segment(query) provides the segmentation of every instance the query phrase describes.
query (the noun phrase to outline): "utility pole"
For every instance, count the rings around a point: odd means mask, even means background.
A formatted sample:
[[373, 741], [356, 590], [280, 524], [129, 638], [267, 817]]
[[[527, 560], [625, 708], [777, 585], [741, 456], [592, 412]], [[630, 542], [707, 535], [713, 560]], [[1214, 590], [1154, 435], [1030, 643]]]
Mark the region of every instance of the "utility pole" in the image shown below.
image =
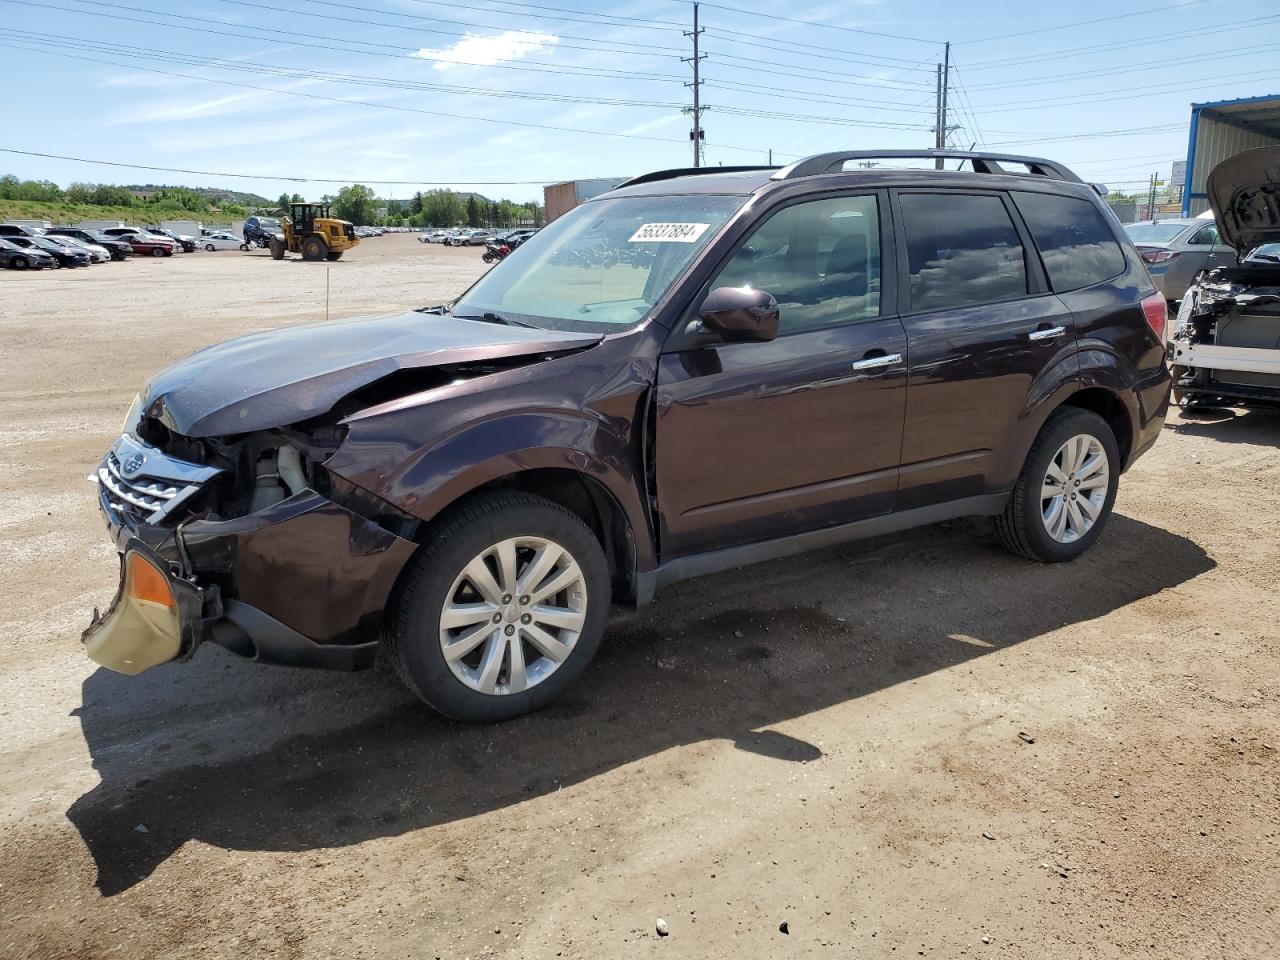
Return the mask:
[[1157, 180], [1158, 174], [1153, 173], [1150, 178], [1148, 202], [1148, 206], [1147, 211], [1148, 215], [1147, 219], [1154, 221], [1156, 219], [1155, 208]]
[[[946, 149], [949, 131], [948, 126], [949, 61], [950, 42], [946, 42], [944, 46], [944, 58], [943, 63], [939, 64], [937, 70], [936, 103], [936, 125], [935, 148], [939, 150]], [[944, 160], [938, 157], [935, 161], [935, 169], [940, 170], [944, 169]]]
[[693, 6], [693, 32], [685, 31], [683, 35], [692, 39], [693, 47], [693, 58], [682, 58], [682, 62], [691, 63], [693, 72], [693, 82], [684, 84], [693, 90], [693, 108], [684, 108], [681, 112], [691, 115], [693, 123], [690, 137], [693, 147], [693, 167], [701, 167], [703, 160], [703, 147], [705, 136], [701, 123], [702, 108], [700, 101], [700, 61], [706, 59], [706, 55], [700, 54], [699, 41], [701, 33], [705, 32], [699, 25], [699, 4], [695, 2]]

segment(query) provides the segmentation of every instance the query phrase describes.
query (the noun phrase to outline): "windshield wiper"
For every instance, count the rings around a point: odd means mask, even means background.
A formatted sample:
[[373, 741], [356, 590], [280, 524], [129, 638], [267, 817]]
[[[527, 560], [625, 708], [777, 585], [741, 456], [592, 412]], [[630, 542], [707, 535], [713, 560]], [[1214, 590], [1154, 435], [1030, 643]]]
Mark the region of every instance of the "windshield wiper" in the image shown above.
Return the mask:
[[534, 325], [506, 317], [493, 312], [485, 312], [480, 315], [465, 315], [453, 314], [454, 317], [458, 319], [480, 321], [527, 328], [537, 329]]

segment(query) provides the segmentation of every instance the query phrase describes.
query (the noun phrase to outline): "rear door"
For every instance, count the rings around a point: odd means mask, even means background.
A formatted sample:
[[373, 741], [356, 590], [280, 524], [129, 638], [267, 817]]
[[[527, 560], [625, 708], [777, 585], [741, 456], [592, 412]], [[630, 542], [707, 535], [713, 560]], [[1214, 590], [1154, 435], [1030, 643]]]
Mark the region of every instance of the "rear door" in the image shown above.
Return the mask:
[[805, 198], [772, 211], [738, 247], [695, 299], [699, 304], [711, 288], [748, 285], [771, 292], [780, 306], [780, 335], [771, 342], [719, 343], [691, 348], [682, 347], [678, 328], [659, 362], [655, 466], [663, 559], [730, 545], [764, 540], [888, 512], [893, 508], [905, 404], [906, 338], [894, 308], [893, 245], [885, 192]]
[[906, 265], [898, 284], [910, 359], [907, 407], [897, 509], [906, 509], [1003, 491], [1018, 468], [1012, 462], [1027, 430], [1024, 416], [1033, 387], [1048, 367], [1071, 356], [1076, 335], [1071, 313], [1059, 298], [1050, 292], [1026, 230], [1007, 195], [998, 191], [903, 190], [895, 192], [901, 262]]

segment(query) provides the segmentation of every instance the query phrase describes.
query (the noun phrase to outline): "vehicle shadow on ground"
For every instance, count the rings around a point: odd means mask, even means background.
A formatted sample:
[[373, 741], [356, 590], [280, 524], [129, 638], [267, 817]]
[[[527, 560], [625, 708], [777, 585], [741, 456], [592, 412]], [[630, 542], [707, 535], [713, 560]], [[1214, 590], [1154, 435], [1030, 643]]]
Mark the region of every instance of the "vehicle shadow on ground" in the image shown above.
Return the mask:
[[84, 682], [79, 720], [101, 782], [67, 810], [96, 864], [100, 892], [112, 896], [143, 880], [189, 839], [238, 850], [296, 851], [347, 845], [463, 819], [543, 794], [682, 744], [720, 738], [775, 762], [803, 762], [821, 757], [819, 748], [767, 727], [1014, 645], [1066, 625], [1092, 619], [1209, 571], [1215, 564], [1198, 544], [1118, 514], [1088, 558], [1069, 565], [1041, 566], [1003, 554], [978, 523], [953, 523], [682, 583], [644, 611], [616, 619], [588, 676], [566, 699], [538, 714], [493, 727], [464, 726], [441, 718], [410, 698], [386, 672], [340, 675], [251, 664], [216, 648], [202, 649], [188, 665], [168, 665], [131, 679], [99, 669]]
[[1166, 428], [1180, 435], [1202, 437], [1229, 443], [1244, 443], [1262, 445], [1280, 445], [1280, 408], [1261, 407], [1244, 409], [1240, 408], [1195, 407], [1179, 410], [1178, 422], [1166, 424]]

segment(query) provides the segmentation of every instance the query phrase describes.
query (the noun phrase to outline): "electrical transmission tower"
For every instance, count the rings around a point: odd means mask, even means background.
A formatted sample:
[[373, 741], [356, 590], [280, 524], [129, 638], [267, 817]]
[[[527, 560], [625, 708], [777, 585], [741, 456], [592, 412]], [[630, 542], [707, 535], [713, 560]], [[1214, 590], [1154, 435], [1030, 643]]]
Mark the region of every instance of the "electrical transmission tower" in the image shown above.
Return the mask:
[[699, 52], [699, 38], [704, 31], [699, 25], [699, 3], [693, 3], [693, 30], [684, 32], [684, 36], [691, 38], [693, 46], [693, 56], [689, 58], [682, 58], [682, 62], [692, 63], [693, 81], [684, 85], [692, 89], [693, 100], [692, 107], [684, 108], [682, 113], [692, 116], [692, 128], [690, 135], [693, 151], [693, 167], [702, 167], [704, 160], [704, 150], [705, 134], [700, 120], [704, 109], [701, 105], [700, 92], [702, 81], [700, 77], [700, 62], [707, 57]]

